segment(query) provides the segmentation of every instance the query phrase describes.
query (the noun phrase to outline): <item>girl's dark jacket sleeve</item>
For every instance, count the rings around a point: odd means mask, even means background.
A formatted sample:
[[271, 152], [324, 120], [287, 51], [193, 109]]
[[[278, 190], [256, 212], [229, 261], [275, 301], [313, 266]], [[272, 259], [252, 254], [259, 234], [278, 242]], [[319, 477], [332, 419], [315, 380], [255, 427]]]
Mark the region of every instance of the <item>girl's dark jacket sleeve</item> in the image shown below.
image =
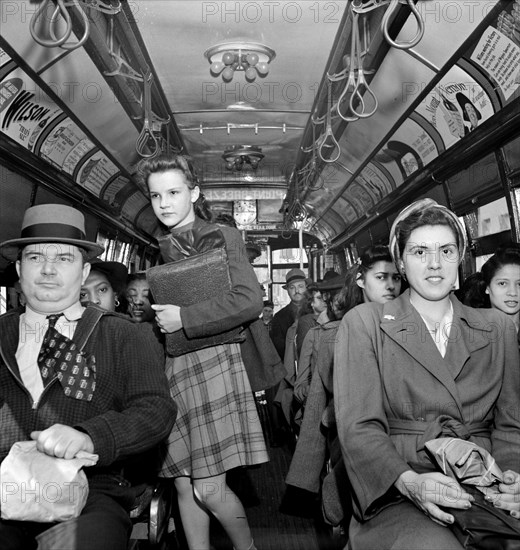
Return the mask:
[[231, 284], [230, 290], [212, 298], [189, 306], [182, 307], [180, 312], [184, 330], [189, 338], [194, 338], [212, 335], [234, 328], [248, 321], [258, 318], [262, 311], [263, 305], [262, 290], [251, 265], [248, 260], [244, 243], [240, 232], [233, 228], [225, 226], [215, 226], [223, 236], [228, 259]]

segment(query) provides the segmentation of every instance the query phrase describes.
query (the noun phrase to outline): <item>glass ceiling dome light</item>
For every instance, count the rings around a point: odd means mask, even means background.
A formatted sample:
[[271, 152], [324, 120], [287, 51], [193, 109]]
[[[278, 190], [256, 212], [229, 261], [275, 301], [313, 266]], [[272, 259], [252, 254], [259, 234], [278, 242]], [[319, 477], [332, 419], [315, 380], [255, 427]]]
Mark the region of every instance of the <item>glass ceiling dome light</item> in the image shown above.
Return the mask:
[[222, 156], [226, 163], [226, 169], [234, 171], [242, 171], [248, 165], [255, 171], [258, 167], [259, 163], [264, 157], [260, 147], [248, 145], [235, 145], [225, 150]]
[[246, 80], [250, 82], [254, 81], [257, 76], [264, 77], [268, 74], [270, 68], [269, 64], [275, 58], [276, 54], [274, 50], [262, 44], [256, 43], [224, 43], [213, 46], [205, 51], [204, 55], [210, 63], [210, 72], [214, 76], [222, 75], [222, 79], [226, 82], [230, 82], [233, 78], [235, 71], [244, 71]]

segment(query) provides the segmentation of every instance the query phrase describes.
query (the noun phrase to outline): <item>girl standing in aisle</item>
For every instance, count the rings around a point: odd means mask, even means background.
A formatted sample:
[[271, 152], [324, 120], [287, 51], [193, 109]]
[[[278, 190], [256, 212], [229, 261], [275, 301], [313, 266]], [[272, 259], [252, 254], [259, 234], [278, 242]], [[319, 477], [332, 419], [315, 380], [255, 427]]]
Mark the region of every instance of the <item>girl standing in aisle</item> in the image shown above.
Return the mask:
[[[167, 356], [166, 369], [172, 396], [179, 408], [177, 420], [168, 441], [168, 452], [159, 475], [174, 478], [182, 521], [189, 548], [193, 550], [210, 550], [209, 536], [210, 514], [214, 515], [224, 527], [236, 550], [251, 550], [255, 548], [243, 506], [226, 484], [226, 472], [240, 466], [251, 466], [268, 460], [261, 426], [238, 343], [227, 343], [197, 350], [175, 357]], [[171, 262], [222, 247], [227, 251], [231, 290], [213, 298], [185, 307], [168, 304], [153, 305], [158, 325], [163, 333], [170, 333], [183, 329], [189, 339], [209, 335], [212, 326], [217, 334], [259, 317], [263, 306], [260, 286], [249, 262], [240, 233], [234, 228], [208, 223], [211, 215], [186, 159], [181, 156], [160, 156], [140, 162], [138, 172], [149, 191], [152, 207], [156, 216], [170, 232], [158, 239], [163, 262]], [[196, 282], [190, 292], [197, 292]]]

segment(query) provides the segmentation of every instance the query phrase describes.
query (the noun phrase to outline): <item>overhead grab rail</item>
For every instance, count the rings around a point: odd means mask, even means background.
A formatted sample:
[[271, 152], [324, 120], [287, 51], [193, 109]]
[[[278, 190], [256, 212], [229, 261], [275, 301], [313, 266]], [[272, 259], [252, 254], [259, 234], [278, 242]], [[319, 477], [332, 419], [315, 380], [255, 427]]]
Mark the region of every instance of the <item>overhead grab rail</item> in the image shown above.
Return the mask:
[[[363, 17], [364, 43], [364, 54], [361, 50], [361, 43], [359, 35], [359, 23], [358, 19], [359, 15], [355, 12], [352, 12], [352, 28], [351, 51], [351, 72], [354, 65], [357, 73], [357, 80], [349, 101], [350, 110], [359, 118], [367, 118], [373, 115], [376, 111], [378, 107], [378, 100], [375, 94], [370, 88], [365, 77], [366, 72], [363, 65], [363, 56], [367, 54], [369, 43], [367, 23]], [[373, 109], [368, 111], [366, 109], [364, 99], [367, 95], [373, 98]], [[361, 111], [356, 110], [354, 103], [355, 98], [358, 98], [358, 105], [361, 106]]]
[[312, 127], [313, 137], [313, 142], [312, 147], [307, 150], [302, 148], [303, 152], [310, 152], [312, 149], [312, 155], [311, 159], [302, 169], [298, 171], [298, 176], [302, 176], [302, 182], [303, 188], [301, 192], [303, 194], [308, 190], [315, 191], [320, 189], [323, 187], [324, 183], [317, 168], [317, 164], [316, 151], [317, 149], [315, 133], [315, 126], [314, 123]]
[[113, 6], [104, 2], [101, 0], [82, 0], [83, 3], [91, 9], [93, 9], [105, 14], [110, 15], [115, 15], [119, 13], [122, 9], [122, 5], [120, 0], [116, 6]]
[[[48, 5], [51, 0], [43, 0], [41, 5], [31, 18], [29, 27], [32, 38], [40, 45], [47, 48], [60, 47], [67, 50], [73, 50], [82, 46], [88, 38], [90, 31], [90, 22], [88, 17], [84, 10], [81, 6], [79, 0], [57, 0], [57, 4], [49, 20], [44, 14], [48, 11]], [[79, 12], [83, 21], [84, 29], [83, 36], [76, 42], [66, 43], [72, 32], [72, 20], [68, 12], [67, 7], [75, 7]], [[40, 19], [44, 22], [48, 22], [47, 30], [52, 40], [44, 38], [38, 33], [37, 26]], [[63, 34], [59, 39], [56, 35], [56, 26], [58, 23], [60, 14], [65, 23], [65, 30]]]
[[121, 50], [121, 46], [119, 44], [119, 52], [115, 53], [114, 42], [114, 23], [113, 18], [110, 18], [110, 23], [108, 29], [108, 52], [118, 65], [113, 71], [104, 71], [104, 75], [113, 77], [122, 76], [139, 82], [143, 82], [143, 76], [136, 71], [126, 60], [122, 58], [120, 54]]
[[[415, 0], [370, 0], [366, 1], [360, 0], [353, 0], [351, 5], [352, 11], [358, 14], [363, 14], [384, 6], [389, 5], [384, 14], [381, 24], [381, 29], [384, 36], [388, 43], [393, 47], [399, 49], [407, 49], [412, 48], [418, 44], [424, 35], [424, 30], [425, 26], [424, 21], [414, 1]], [[400, 43], [390, 38], [388, 30], [390, 20], [398, 8], [399, 4], [407, 4], [416, 20], [417, 26], [417, 32], [414, 38], [407, 42]]]
[[[339, 159], [341, 153], [341, 149], [339, 143], [335, 138], [332, 129], [331, 117], [332, 105], [332, 83], [327, 75], [328, 91], [328, 95], [327, 112], [325, 132], [318, 147], [318, 155], [323, 162], [332, 163]], [[330, 158], [325, 158], [323, 155], [323, 147], [333, 147]], [[332, 156], [335, 150], [337, 150], [337, 155]], [[330, 138], [331, 143], [327, 145], [327, 143]]]
[[53, 41], [45, 39], [39, 35], [36, 27], [41, 16], [43, 16], [43, 21], [48, 20], [44, 13], [47, 9], [47, 6], [51, 0], [43, 0], [43, 1], [37, 11], [32, 15], [29, 27], [32, 38], [40, 45], [46, 47], [57, 47], [66, 42], [72, 31], [72, 22], [63, 0], [58, 0], [58, 1], [52, 16], [53, 20], [61, 13], [66, 25], [64, 34], [61, 38], [52, 40]]
[[[348, 73], [346, 68], [341, 72], [328, 77], [330, 80], [335, 81], [343, 80], [348, 74], [347, 82], [335, 105], [332, 107], [345, 122], [354, 122], [361, 118], [367, 118], [373, 115], [376, 111], [378, 107], [378, 101], [376, 96], [369, 86], [365, 76], [369, 71], [365, 70], [363, 64], [363, 58], [367, 55], [370, 41], [368, 27], [365, 18], [363, 18], [363, 51], [361, 48], [361, 43], [359, 34], [359, 17], [358, 13], [352, 10], [351, 13], [351, 44], [349, 56], [344, 56], [345, 65], [348, 65]], [[370, 111], [366, 109], [364, 96], [370, 96], [372, 99], [373, 107]], [[349, 111], [345, 113], [342, 112], [341, 105], [346, 99], [348, 95], [348, 105]]]
[[[299, 199], [296, 199], [289, 208], [285, 216], [281, 236], [284, 240], [289, 238], [293, 231], [298, 228], [301, 232], [308, 216], [307, 210], [304, 204], [303, 205]], [[299, 227], [294, 227], [299, 223]]]
[[381, 27], [384, 37], [391, 46], [395, 48], [404, 50], [412, 48], [418, 44], [424, 35], [425, 26], [424, 21], [418, 9], [413, 0], [406, 0], [406, 1], [416, 20], [417, 26], [417, 31], [415, 37], [406, 42], [397, 42], [390, 38], [389, 31], [389, 26], [390, 20], [398, 8], [402, 0], [391, 0], [390, 5], [386, 10], [381, 23]]
[[[381, 24], [382, 32], [390, 45], [399, 49], [409, 49], [416, 45], [422, 38], [424, 34], [424, 22], [413, 0], [369, 0], [365, 2], [361, 0], [353, 0], [350, 6], [351, 27], [351, 35], [350, 52], [343, 57], [345, 68], [337, 74], [327, 74], [329, 99], [327, 112], [321, 117], [311, 116], [312, 125], [327, 123], [329, 127], [321, 137], [309, 148], [302, 148], [302, 152], [310, 152], [314, 146], [318, 144], [318, 155], [326, 162], [335, 162], [328, 159], [324, 159], [321, 153], [323, 147], [327, 138], [333, 136], [330, 127], [330, 121], [338, 116], [346, 122], [354, 122], [362, 118], [367, 118], [375, 114], [378, 108], [378, 99], [366, 80], [366, 75], [374, 71], [364, 69], [364, 60], [368, 54], [371, 40], [368, 22], [365, 14], [383, 6], [388, 6], [385, 13]], [[418, 28], [416, 36], [409, 42], [399, 43], [391, 39], [388, 32], [389, 21], [400, 4], [407, 4], [416, 19]], [[347, 79], [346, 84], [336, 103], [331, 104], [331, 82], [337, 82]], [[361, 45], [359, 22], [359, 15], [362, 15], [363, 31], [363, 49]], [[372, 108], [367, 110], [366, 98], [372, 98]], [[342, 104], [348, 101], [348, 111], [342, 111]], [[336, 116], [332, 115], [332, 111], [337, 112]]]
[[262, 125], [255, 123], [244, 123], [240, 124], [234, 123], [228, 123], [223, 126], [204, 126], [201, 124], [196, 127], [182, 127], [182, 131], [197, 131], [203, 135], [204, 131], [217, 130], [226, 130], [228, 135], [230, 135], [232, 129], [253, 129], [258, 136], [258, 130], [280, 130], [284, 133], [289, 130], [295, 130], [299, 131], [304, 130], [304, 127], [298, 126], [289, 126], [284, 123], [278, 126]]
[[[354, 122], [362, 118], [367, 118], [375, 114], [378, 108], [378, 98], [367, 82], [366, 75], [375, 71], [365, 69], [364, 62], [368, 55], [371, 41], [367, 13], [384, 6], [387, 6], [381, 22], [381, 32], [390, 46], [403, 50], [412, 48], [418, 44], [424, 35], [425, 26], [424, 21], [413, 0], [352, 0], [350, 5], [351, 31], [350, 52], [343, 56], [344, 69], [335, 74], [327, 73], [328, 99], [326, 113], [319, 118], [315, 112], [310, 116], [313, 132], [312, 146], [308, 147], [301, 147], [302, 152], [313, 154], [310, 161], [297, 171], [297, 177], [303, 177], [304, 190], [311, 189], [315, 179], [319, 182], [319, 174], [316, 178], [312, 172], [317, 172], [316, 163], [316, 154], [322, 162], [331, 163], [336, 162], [341, 154], [341, 148], [332, 131], [332, 120], [339, 117], [346, 122]], [[408, 5], [417, 23], [417, 33], [409, 42], [398, 42], [390, 38], [389, 26], [400, 4]], [[346, 84], [334, 105], [332, 99], [332, 84], [346, 79]], [[315, 140], [315, 126], [325, 124], [325, 133]], [[326, 159], [323, 155], [325, 147], [337, 149], [337, 154]], [[363, 49], [361, 45], [359, 19], [362, 15]], [[368, 98], [372, 98], [372, 108], [367, 108]], [[347, 103], [348, 109], [342, 110], [342, 103]], [[324, 185], [321, 181], [317, 190]]]
[[[136, 152], [143, 158], [151, 158], [157, 155], [161, 151], [161, 146], [152, 129], [152, 119], [153, 115], [152, 110], [152, 98], [151, 89], [153, 82], [153, 74], [149, 68], [143, 75], [143, 127], [136, 141]], [[151, 152], [146, 154], [145, 150], [149, 148]], [[151, 148], [149, 145], [151, 142]]]

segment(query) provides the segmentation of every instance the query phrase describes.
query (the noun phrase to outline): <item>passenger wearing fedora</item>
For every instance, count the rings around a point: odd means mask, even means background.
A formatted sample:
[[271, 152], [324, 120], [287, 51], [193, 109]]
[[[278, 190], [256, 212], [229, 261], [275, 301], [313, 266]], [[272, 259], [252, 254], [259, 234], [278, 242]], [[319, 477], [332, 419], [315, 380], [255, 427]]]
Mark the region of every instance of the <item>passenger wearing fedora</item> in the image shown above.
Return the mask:
[[[29, 208], [24, 215], [21, 237], [0, 243], [0, 253], [9, 260], [16, 261], [21, 286], [27, 301], [26, 308], [12, 310], [0, 317], [0, 416], [2, 423], [0, 434], [0, 460], [4, 459], [14, 442], [36, 440], [38, 450], [50, 456], [71, 459], [81, 451], [98, 454], [98, 464], [85, 470], [90, 485], [88, 499], [80, 517], [59, 523], [40, 523], [0, 520], [0, 549], [5, 550], [26, 550], [36, 548], [43, 550], [126, 550], [131, 524], [127, 511], [135, 501], [135, 493], [121, 474], [126, 461], [155, 446], [170, 433], [176, 414], [176, 406], [170, 397], [163, 367], [150, 343], [131, 321], [92, 305], [85, 308], [79, 303], [80, 289], [90, 271], [90, 261], [104, 251], [101, 246], [87, 240], [83, 215], [77, 210], [65, 205], [45, 204]], [[63, 347], [66, 354], [60, 358], [59, 370], [56, 356]]]
[[290, 270], [286, 275], [286, 283], [283, 287], [287, 292], [290, 298], [290, 303], [275, 314], [272, 321], [271, 332], [271, 336], [274, 344], [282, 360], [285, 355], [285, 347], [286, 335], [289, 328], [295, 321], [301, 308], [305, 303], [306, 281], [306, 276], [302, 270], [296, 268]]
[[[275, 314], [271, 323], [271, 338], [284, 364], [287, 377], [293, 368], [293, 362], [289, 357], [294, 350], [291, 345], [286, 358], [286, 344], [288, 331], [295, 335], [296, 331], [295, 321], [306, 306], [306, 296], [307, 280], [304, 272], [300, 269], [295, 268], [290, 270], [286, 275], [286, 283], [283, 287], [287, 292], [290, 298], [290, 303]], [[271, 442], [271, 446], [279, 446], [292, 441], [293, 437], [284, 412], [284, 399], [282, 399], [286, 385], [285, 377], [275, 387], [271, 388], [269, 397], [277, 406], [273, 408], [274, 435]], [[288, 364], [292, 365], [290, 369], [286, 368]], [[288, 339], [292, 341], [292, 335]]]

